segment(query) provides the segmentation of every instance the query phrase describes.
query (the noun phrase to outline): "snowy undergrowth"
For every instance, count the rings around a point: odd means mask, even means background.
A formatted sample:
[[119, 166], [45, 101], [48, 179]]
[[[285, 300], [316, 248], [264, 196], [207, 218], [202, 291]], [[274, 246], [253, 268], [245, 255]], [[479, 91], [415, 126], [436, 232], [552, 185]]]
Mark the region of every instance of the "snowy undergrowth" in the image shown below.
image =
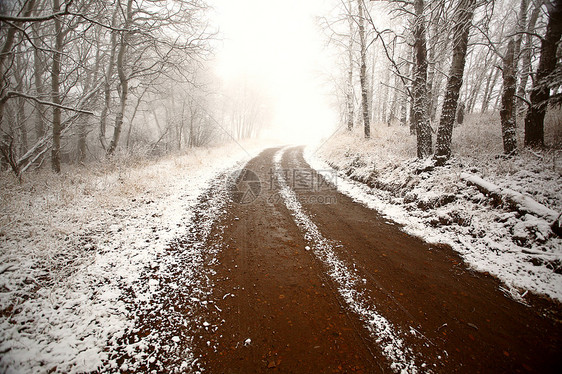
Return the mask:
[[[143, 269], [154, 265], [157, 258], [174, 239], [183, 234], [198, 196], [218, 173], [249, 157], [247, 153], [237, 146], [192, 150], [188, 154], [111, 170], [72, 169], [59, 176], [46, 171], [28, 175], [22, 185], [17, 185], [9, 174], [2, 175], [0, 181], [2, 185], [0, 223], [0, 372], [86, 372], [95, 370], [111, 356], [105, 347], [115, 344], [134, 321], [128, 319], [126, 304], [123, 300], [123, 291], [138, 281]], [[247, 143], [244, 148], [258, 150], [260, 145]]]
[[[456, 129], [455, 144], [465, 143], [466, 148], [456, 147], [456, 156], [446, 167], [434, 168], [430, 160], [422, 162], [415, 159], [415, 137], [409, 136], [408, 129], [403, 127], [377, 128], [372, 139], [367, 141], [350, 134], [338, 134], [320, 147], [309, 147], [306, 152], [307, 161], [317, 169], [334, 168], [339, 171], [338, 189], [403, 225], [406, 232], [423, 238], [428, 241], [445, 243], [461, 254], [467, 263], [478, 271], [489, 272], [504, 282], [511, 296], [522, 301], [527, 290], [562, 302], [562, 239], [556, 236], [545, 219], [529, 214], [523, 214], [498, 204], [461, 179], [461, 172], [467, 172], [479, 176], [496, 185], [528, 195], [540, 203], [558, 212], [562, 212], [562, 196], [561, 153], [554, 151], [536, 152], [522, 151], [520, 155], [509, 159], [501, 158], [501, 144], [492, 146], [493, 135], [480, 124], [476, 123], [478, 130], [472, 135], [470, 127]], [[483, 139], [480, 143], [475, 137]]]

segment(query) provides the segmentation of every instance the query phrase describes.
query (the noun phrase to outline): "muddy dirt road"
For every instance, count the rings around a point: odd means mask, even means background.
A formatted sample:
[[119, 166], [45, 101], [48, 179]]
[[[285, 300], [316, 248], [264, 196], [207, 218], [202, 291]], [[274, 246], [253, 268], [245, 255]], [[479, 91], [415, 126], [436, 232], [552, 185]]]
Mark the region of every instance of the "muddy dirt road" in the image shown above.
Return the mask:
[[[536, 310], [509, 299], [500, 291], [498, 282], [490, 277], [469, 271], [459, 257], [448, 248], [429, 244], [405, 234], [397, 226], [338, 192], [328, 183], [329, 173], [323, 177], [311, 172], [303, 157], [301, 148], [267, 150], [247, 164], [246, 169], [253, 172], [241, 176], [226, 214], [216, 225], [223, 250], [219, 253], [214, 298], [218, 311], [212, 323], [220, 327], [202, 338], [199, 353], [210, 373], [242, 373], [276, 371], [289, 373], [426, 371], [441, 372], [555, 372], [562, 367], [562, 333], [559, 322], [541, 316]], [[256, 175], [261, 182], [257, 191]]]
[[[560, 312], [558, 305], [545, 303], [547, 308], [529, 307], [506, 297], [495, 278], [469, 270], [449, 247], [428, 244], [401, 231], [400, 227], [338, 192], [328, 181], [334, 179], [332, 174], [312, 172], [304, 160], [301, 148], [268, 149], [249, 162], [230, 193], [232, 201], [227, 203], [205, 237], [206, 247], [214, 249], [205, 262], [210, 269], [209, 290], [204, 308], [185, 312], [184, 325], [195, 318], [200, 326], [191, 342], [198, 365], [210, 373], [389, 373], [393, 372], [476, 373], [560, 372], [562, 365], [562, 330], [559, 318], [543, 315], [548, 308]], [[176, 305], [181, 297], [177, 291], [182, 279], [174, 279], [170, 291]], [[180, 323], [156, 326], [152, 322], [143, 328], [176, 328]]]

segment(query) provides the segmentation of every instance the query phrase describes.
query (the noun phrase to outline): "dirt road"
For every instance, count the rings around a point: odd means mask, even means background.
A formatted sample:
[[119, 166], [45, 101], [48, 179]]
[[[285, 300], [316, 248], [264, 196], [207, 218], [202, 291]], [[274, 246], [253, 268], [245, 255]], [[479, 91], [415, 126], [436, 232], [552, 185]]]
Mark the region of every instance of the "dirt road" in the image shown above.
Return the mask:
[[559, 318], [543, 315], [549, 308], [559, 314], [559, 306], [545, 302], [541, 308], [526, 306], [505, 296], [495, 278], [469, 270], [449, 247], [428, 244], [401, 231], [400, 227], [338, 192], [328, 181], [332, 176], [328, 173], [323, 176], [311, 171], [303, 158], [302, 148], [269, 149], [249, 162], [230, 193], [231, 200], [205, 236], [206, 246], [214, 249], [206, 261], [212, 278], [207, 282], [211, 291], [205, 302], [206, 307], [187, 313], [186, 322], [194, 315], [201, 326], [192, 342], [198, 362], [208, 373], [244, 373], [267, 372], [298, 373], [381, 373], [397, 372], [474, 373], [560, 372], [562, 365], [562, 331]]
[[199, 348], [208, 371], [214, 373], [243, 373], [273, 371], [289, 373], [338, 372], [389, 372], [393, 370], [448, 372], [555, 372], [562, 367], [562, 331], [559, 323], [539, 315], [536, 310], [509, 299], [500, 291], [498, 282], [488, 276], [471, 272], [457, 255], [447, 247], [431, 245], [403, 233], [399, 227], [341, 194], [310, 170], [303, 158], [301, 147], [284, 151], [276, 149], [266, 151], [246, 165], [246, 169], [253, 171], [262, 183], [257, 200], [252, 201], [253, 176], [242, 176], [233, 202], [215, 228], [224, 250], [219, 252], [214, 300], [220, 312], [211, 323], [220, 327], [200, 340], [206, 344]]

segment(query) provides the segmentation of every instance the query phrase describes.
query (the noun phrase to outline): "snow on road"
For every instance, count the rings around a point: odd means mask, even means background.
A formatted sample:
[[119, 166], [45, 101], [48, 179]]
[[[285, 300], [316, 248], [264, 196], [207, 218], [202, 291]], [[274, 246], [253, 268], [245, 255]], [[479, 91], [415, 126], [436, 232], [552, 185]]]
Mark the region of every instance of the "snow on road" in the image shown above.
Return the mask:
[[[60, 176], [39, 174], [22, 185], [10, 184], [3, 175], [0, 217], [0, 371], [8, 373], [57, 371], [70, 373], [94, 371], [105, 365], [105, 371], [119, 370], [112, 349], [136, 323], [124, 290], [133, 290], [135, 304], [149, 304], [160, 290], [157, 280], [147, 281], [140, 276], [146, 268], [164, 269], [174, 264], [161, 264], [162, 255], [171, 244], [183, 237], [192, 220], [197, 199], [217, 176], [249, 159], [245, 151], [228, 147], [208, 150], [196, 150], [185, 156], [168, 158], [155, 163], [100, 173], [81, 171]], [[431, 241], [448, 243], [476, 269], [494, 274], [509, 286], [513, 297], [518, 297], [521, 288], [548, 295], [562, 301], [562, 275], [529, 260], [561, 261], [560, 239], [554, 239], [528, 247], [514, 243], [514, 236], [519, 235], [524, 240], [530, 228], [542, 227], [542, 221], [530, 215], [516, 217], [510, 212], [485, 208], [462, 195], [452, 208], [450, 203], [431, 212], [446, 218], [452, 214], [451, 208], [472, 213], [470, 226], [455, 224], [433, 226], [423, 209], [413, 210], [400, 199], [388, 192], [370, 188], [339, 173], [337, 189], [405, 226], [407, 232]], [[283, 177], [277, 173], [283, 199], [300, 227], [305, 231], [313, 253], [328, 266], [342, 296], [367, 325], [383, 346], [396, 371], [404, 370], [413, 371], [419, 366], [414, 352], [404, 345], [400, 332], [362, 298], [361, 287], [354, 272], [335, 256], [332, 246], [302, 209]], [[325, 170], [330, 167], [309, 151], [305, 153], [307, 161], [316, 169]], [[189, 345], [189, 339], [175, 335], [168, 338], [171, 346]], [[438, 182], [431, 176], [423, 176], [423, 182], [418, 188]], [[283, 151], [279, 151], [274, 160], [279, 173]], [[255, 154], [260, 147], [254, 144], [251, 148]], [[197, 274], [187, 267], [184, 274]], [[192, 303], [202, 303], [200, 299], [194, 298]], [[200, 266], [194, 259], [190, 266]], [[474, 191], [463, 190], [466, 196]], [[187, 346], [186, 359], [190, 358]]]
[[[222, 172], [249, 159], [247, 152], [238, 147], [228, 147], [195, 150], [184, 156], [171, 157], [155, 163], [97, 175], [86, 171], [60, 177], [47, 175], [44, 182], [31, 181], [21, 186], [9, 186], [5, 179], [2, 197], [0, 248], [0, 371], [9, 373], [57, 371], [71, 373], [95, 371], [112, 356], [106, 347], [116, 344], [119, 339], [134, 323], [134, 316], [129, 315], [123, 289], [144, 290], [136, 295], [135, 303], [148, 303], [151, 299], [150, 288], [139, 285], [140, 276], [145, 267], [158, 267], [157, 258], [173, 240], [184, 234], [198, 196], [208, 187], [209, 181]], [[244, 144], [247, 149], [257, 151], [260, 146]], [[117, 362], [108, 362], [115, 370]]]
[[283, 148], [274, 155], [274, 162], [277, 179], [280, 187], [280, 194], [298, 226], [305, 232], [305, 237], [309, 242], [314, 254], [329, 270], [329, 275], [337, 286], [339, 292], [352, 311], [358, 315], [381, 347], [382, 353], [389, 359], [391, 368], [396, 372], [403, 373], [415, 373], [419, 371], [416, 362], [416, 355], [411, 348], [406, 347], [402, 338], [403, 333], [377, 311], [375, 306], [368, 302], [364, 296], [364, 290], [365, 284], [353, 270], [337, 257], [333, 248], [333, 243], [322, 235], [317, 226], [302, 208], [295, 193], [288, 185], [281, 166], [281, 160], [287, 148]]

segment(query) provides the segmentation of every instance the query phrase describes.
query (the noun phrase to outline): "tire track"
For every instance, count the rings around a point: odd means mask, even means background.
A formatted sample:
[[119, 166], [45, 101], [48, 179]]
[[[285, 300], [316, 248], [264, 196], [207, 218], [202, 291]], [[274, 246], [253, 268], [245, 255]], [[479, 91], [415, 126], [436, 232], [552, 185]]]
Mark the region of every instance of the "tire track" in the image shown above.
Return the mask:
[[274, 155], [274, 164], [276, 175], [280, 188], [280, 193], [287, 207], [291, 212], [296, 223], [305, 233], [305, 239], [311, 243], [313, 252], [317, 257], [329, 270], [328, 276], [337, 284], [339, 292], [350, 308], [358, 315], [375, 338], [384, 356], [391, 362], [390, 366], [393, 371], [399, 372], [418, 373], [420, 366], [415, 362], [419, 360], [411, 348], [405, 346], [401, 331], [376, 311], [375, 307], [365, 302], [364, 291], [361, 285], [361, 278], [342, 261], [336, 255], [333, 249], [334, 243], [323, 236], [314, 222], [307, 216], [297, 198], [295, 192], [290, 189], [283, 175], [281, 164], [281, 160], [287, 148], [283, 148]]

